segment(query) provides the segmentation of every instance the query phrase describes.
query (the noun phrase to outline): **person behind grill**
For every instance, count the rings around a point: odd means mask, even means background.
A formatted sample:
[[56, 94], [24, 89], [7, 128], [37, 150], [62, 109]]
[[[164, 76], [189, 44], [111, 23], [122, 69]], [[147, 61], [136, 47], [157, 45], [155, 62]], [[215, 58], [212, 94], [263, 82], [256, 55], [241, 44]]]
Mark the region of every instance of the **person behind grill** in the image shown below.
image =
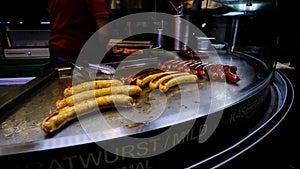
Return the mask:
[[[82, 48], [88, 39], [100, 28], [107, 24], [109, 17], [105, 2], [105, 0], [48, 0], [48, 7], [50, 26], [49, 46], [50, 58], [50, 65], [55, 68], [60, 67], [72, 66], [71, 63], [75, 63]], [[105, 34], [105, 30], [101, 30], [99, 34]]]

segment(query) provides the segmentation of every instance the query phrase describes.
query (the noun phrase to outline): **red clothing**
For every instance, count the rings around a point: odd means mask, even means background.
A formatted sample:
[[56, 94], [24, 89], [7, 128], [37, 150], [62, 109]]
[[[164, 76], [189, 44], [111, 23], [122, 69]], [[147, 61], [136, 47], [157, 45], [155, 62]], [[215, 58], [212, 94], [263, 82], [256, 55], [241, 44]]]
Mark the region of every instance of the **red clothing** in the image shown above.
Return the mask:
[[50, 17], [50, 27], [49, 48], [61, 56], [66, 60], [75, 61], [81, 49], [85, 43], [98, 29], [96, 25], [96, 19], [103, 18], [108, 18], [108, 13], [106, 9], [104, 0], [48, 0], [48, 5]]

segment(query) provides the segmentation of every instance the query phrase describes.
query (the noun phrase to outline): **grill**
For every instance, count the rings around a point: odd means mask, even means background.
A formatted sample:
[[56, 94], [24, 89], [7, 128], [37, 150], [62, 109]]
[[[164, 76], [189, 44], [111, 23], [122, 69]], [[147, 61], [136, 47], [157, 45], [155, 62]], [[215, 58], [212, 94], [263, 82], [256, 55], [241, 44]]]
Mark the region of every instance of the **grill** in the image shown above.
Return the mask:
[[[210, 165], [205, 159], [211, 158], [223, 149], [231, 146], [249, 136], [251, 132], [258, 131], [264, 134], [265, 130], [259, 127], [269, 125], [268, 120], [274, 116], [281, 118], [281, 111], [284, 99], [289, 92], [290, 85], [282, 75], [277, 72], [265, 74], [269, 71], [264, 63], [246, 54], [219, 50], [218, 54], [222, 61], [238, 67], [238, 74], [242, 80], [236, 85], [228, 84], [220, 87], [218, 82], [214, 83], [204, 80], [200, 82], [199, 89], [200, 102], [194, 97], [190, 85], [185, 85], [180, 88], [172, 88], [166, 95], [167, 100], [166, 107], [163, 112], [153, 111], [160, 114], [146, 114], [149, 107], [149, 101], [143, 101], [144, 105], [139, 108], [140, 112], [126, 112], [128, 116], [150, 118], [146, 124], [138, 124], [129, 120], [116, 110], [111, 109], [101, 112], [106, 122], [111, 128], [105, 128], [94, 120], [100, 117], [96, 112], [73, 121], [54, 134], [46, 135], [39, 126], [43, 118], [55, 109], [54, 105], [56, 100], [62, 97], [62, 92], [67, 86], [72, 85], [72, 68], [50, 70], [22, 86], [17, 87], [6, 93], [1, 101], [1, 125], [0, 132], [1, 146], [1, 159], [12, 159], [20, 161], [17, 165], [21, 166], [34, 165], [52, 166], [53, 160], [58, 160], [61, 165], [71, 165], [65, 163], [64, 159], [74, 157], [73, 165], [88, 165], [89, 168], [105, 167], [140, 166], [158, 167], [159, 161], [163, 157], [168, 164], [185, 167], [192, 164], [197, 165]], [[162, 62], [161, 55], [171, 58], [177, 57], [176, 53], [170, 52], [153, 52], [148, 60], [132, 60], [119, 63], [105, 63], [115, 67], [119, 71], [126, 74], [141, 66], [155, 67]], [[114, 162], [105, 161], [101, 163], [83, 162], [80, 158], [86, 158], [90, 155], [99, 158], [101, 153], [105, 154], [106, 158], [114, 158]], [[124, 141], [128, 137], [146, 139], [133, 145]], [[207, 117], [221, 117], [219, 123], [215, 126], [210, 126], [215, 123], [207, 123]], [[170, 150], [158, 155], [149, 157], [143, 157], [151, 154], [170, 149]], [[158, 106], [162, 99], [157, 96], [153, 103]], [[141, 98], [147, 98], [149, 93], [145, 88]], [[105, 145], [118, 145], [110, 150], [103, 147]], [[111, 152], [128, 153], [132, 158]], [[176, 163], [176, 158], [185, 158], [185, 162]], [[182, 102], [182, 91], [188, 95], [183, 98], [189, 98]], [[167, 136], [159, 135], [173, 128]], [[223, 103], [217, 106], [211, 105], [211, 99], [216, 103]], [[190, 157], [195, 149], [199, 155]], [[262, 104], [274, 105], [265, 109]], [[211, 133], [207, 132], [215, 127], [215, 132]], [[147, 150], [147, 153], [141, 155], [142, 150]], [[130, 154], [125, 148], [132, 148]], [[212, 158], [219, 162], [223, 159], [216, 158]], [[4, 164], [10, 167], [16, 164]], [[174, 143], [179, 144], [171, 149]], [[205, 141], [200, 145], [199, 140]], [[182, 114], [177, 110], [183, 110]], [[225, 97], [226, 102], [222, 101]], [[217, 89], [226, 89], [222, 91]]]

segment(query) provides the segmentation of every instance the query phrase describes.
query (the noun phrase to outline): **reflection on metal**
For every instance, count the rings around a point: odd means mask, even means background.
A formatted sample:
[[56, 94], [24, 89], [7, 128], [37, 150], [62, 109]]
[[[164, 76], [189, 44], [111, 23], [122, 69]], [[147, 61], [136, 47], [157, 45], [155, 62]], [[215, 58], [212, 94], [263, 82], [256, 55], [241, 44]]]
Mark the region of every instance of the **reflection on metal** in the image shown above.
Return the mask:
[[172, 42], [172, 50], [177, 50], [175, 51], [182, 50], [186, 50], [188, 49], [190, 30], [191, 24], [188, 22], [184, 22], [184, 20], [182, 17], [182, 15], [173, 15], [174, 17], [172, 21], [173, 27], [172, 26], [172, 31], [174, 39]]
[[244, 12], [236, 11], [232, 11], [234, 12], [229, 12], [222, 15], [223, 16], [235, 16], [244, 15]]
[[228, 5], [230, 7], [239, 11], [256, 11], [262, 8], [263, 8], [264, 4], [260, 3], [250, 3], [252, 4], [247, 3], [246, 4], [242, 4]]
[[277, 6], [277, 0], [262, 0], [258, 1], [248, 0], [215, 0], [215, 2], [218, 2], [226, 6], [227, 6], [236, 11], [240, 11], [249, 12], [261, 10], [265, 9], [269, 9], [273, 8]]
[[15, 77], [13, 78], [0, 78], [0, 85], [22, 85], [27, 83], [35, 78], [36, 77]]
[[238, 16], [234, 18], [233, 21], [233, 27], [234, 31], [232, 39], [231, 48], [231, 52], [233, 52], [235, 47], [236, 40], [238, 28], [239, 22], [239, 17]]

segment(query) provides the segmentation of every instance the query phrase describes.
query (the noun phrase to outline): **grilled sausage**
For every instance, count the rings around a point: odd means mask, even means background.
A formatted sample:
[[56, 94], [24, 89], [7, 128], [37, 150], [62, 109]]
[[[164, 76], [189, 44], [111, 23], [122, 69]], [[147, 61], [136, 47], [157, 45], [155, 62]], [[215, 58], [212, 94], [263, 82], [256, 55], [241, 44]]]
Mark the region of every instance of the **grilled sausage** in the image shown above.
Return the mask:
[[123, 85], [122, 81], [118, 80], [115, 80], [112, 79], [108, 80], [96, 80], [84, 82], [80, 83], [76, 85], [67, 87], [64, 91], [64, 97], [68, 97], [74, 94], [84, 91], [95, 89], [99, 89], [107, 87], [116, 86], [118, 86]]
[[190, 74], [188, 75], [184, 75], [173, 77], [162, 82], [159, 86], [159, 90], [162, 92], [166, 92], [172, 87], [180, 84], [187, 83], [196, 82], [198, 79], [197, 75]]
[[63, 98], [56, 101], [56, 108], [59, 109], [60, 109], [68, 105], [73, 105], [78, 102], [89, 99], [93, 97], [98, 97], [106, 95], [115, 94], [136, 95], [140, 94], [142, 90], [139, 86], [135, 85], [121, 85], [119, 86], [113, 86], [100, 89], [90, 90], [85, 91], [72, 95], [68, 97]]
[[178, 51], [178, 55], [181, 57], [189, 59], [205, 59], [209, 58], [209, 55], [207, 53], [201, 52], [196, 52], [192, 50], [183, 50], [179, 52]]
[[41, 124], [41, 127], [44, 132], [48, 133], [53, 132], [57, 130], [63, 126], [63, 125], [79, 116], [81, 116], [91, 112], [96, 111], [99, 107], [100, 109], [113, 107], [116, 105], [124, 107], [128, 107], [132, 106], [133, 102], [133, 98], [127, 95], [105, 95], [107, 96], [103, 96], [86, 100], [80, 102], [73, 106], [67, 106], [61, 109], [56, 111], [44, 118]]
[[142, 78], [137, 79], [136, 84], [139, 86], [143, 86], [147, 84], [152, 80], [160, 76], [165, 74], [168, 75], [173, 73], [177, 73], [174, 71], [171, 71], [167, 72], [162, 72], [151, 74], [145, 77], [140, 77]]
[[228, 66], [224, 66], [225, 76], [226, 74], [226, 80], [230, 83], [237, 83], [240, 79], [240, 77], [233, 73], [232, 73], [230, 68], [232, 68]]
[[136, 72], [138, 73], [131, 74], [131, 75], [126, 77], [122, 77], [121, 79], [124, 84], [127, 84], [136, 85], [137, 78], [138, 79], [139, 79], [143, 78], [152, 74], [164, 72], [163, 70], [156, 68], [149, 68]]
[[172, 73], [167, 73], [157, 77], [149, 82], [149, 86], [150, 90], [153, 90], [159, 88], [159, 85], [164, 81], [173, 77], [174, 77], [182, 75], [187, 75], [190, 73], [184, 72], [170, 72]]
[[178, 61], [178, 60], [182, 60], [180, 59], [173, 59], [166, 61], [160, 64], [160, 69], [165, 70], [171, 70], [171, 68], [172, 64]]
[[208, 80], [216, 80], [223, 81], [226, 79], [227, 82], [232, 83], [236, 83], [241, 79], [236, 74], [237, 68], [236, 66], [232, 66], [221, 64], [212, 64], [204, 63], [200, 61], [193, 60], [189, 60], [171, 59], [173, 60], [166, 61], [162, 63], [160, 67], [164, 69], [165, 71], [172, 70], [174, 71], [189, 72], [193, 74], [198, 76], [198, 78], [205, 78]]

